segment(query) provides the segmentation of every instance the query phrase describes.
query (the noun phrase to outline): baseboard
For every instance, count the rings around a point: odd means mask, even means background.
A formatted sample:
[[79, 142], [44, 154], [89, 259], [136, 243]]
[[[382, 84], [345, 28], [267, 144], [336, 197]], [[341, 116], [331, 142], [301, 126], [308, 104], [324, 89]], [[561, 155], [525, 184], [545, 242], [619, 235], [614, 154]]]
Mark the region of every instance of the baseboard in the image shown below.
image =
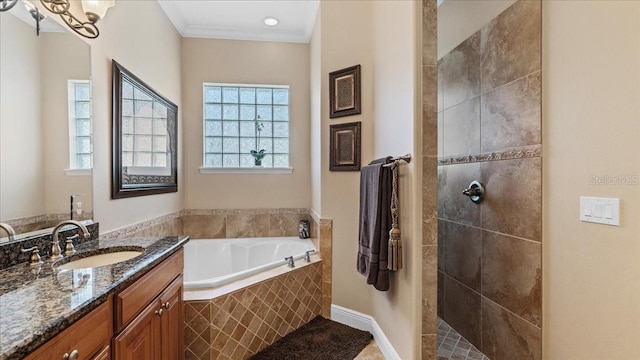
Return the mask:
[[389, 340], [375, 320], [375, 319], [368, 315], [346, 308], [333, 304], [331, 306], [331, 318], [332, 320], [352, 327], [358, 329], [371, 332], [379, 348], [386, 360], [402, 360], [393, 347]]

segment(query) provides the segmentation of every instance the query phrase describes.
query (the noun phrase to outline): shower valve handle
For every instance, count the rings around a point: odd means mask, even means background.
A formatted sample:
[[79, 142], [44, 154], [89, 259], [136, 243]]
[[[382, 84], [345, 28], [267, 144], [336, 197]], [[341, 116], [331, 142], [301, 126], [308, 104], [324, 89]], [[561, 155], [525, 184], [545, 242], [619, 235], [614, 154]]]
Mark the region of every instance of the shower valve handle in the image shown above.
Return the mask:
[[469, 197], [471, 201], [477, 204], [479, 204], [484, 199], [485, 191], [483, 184], [478, 181], [473, 181], [471, 183], [467, 189], [463, 190], [463, 194]]

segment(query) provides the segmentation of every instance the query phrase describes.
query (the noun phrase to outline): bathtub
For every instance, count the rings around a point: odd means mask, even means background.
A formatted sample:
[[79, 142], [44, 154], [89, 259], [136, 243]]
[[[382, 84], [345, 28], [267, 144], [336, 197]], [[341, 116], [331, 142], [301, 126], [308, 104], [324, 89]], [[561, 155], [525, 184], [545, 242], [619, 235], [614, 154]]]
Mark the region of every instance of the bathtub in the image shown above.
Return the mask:
[[280, 266], [286, 266], [285, 257], [294, 256], [295, 261], [303, 258], [305, 251], [316, 250], [310, 239], [300, 239], [296, 237], [267, 237], [259, 238], [219, 239], [212, 240], [206, 239], [193, 239], [184, 246], [184, 290], [206, 289], [218, 287]]

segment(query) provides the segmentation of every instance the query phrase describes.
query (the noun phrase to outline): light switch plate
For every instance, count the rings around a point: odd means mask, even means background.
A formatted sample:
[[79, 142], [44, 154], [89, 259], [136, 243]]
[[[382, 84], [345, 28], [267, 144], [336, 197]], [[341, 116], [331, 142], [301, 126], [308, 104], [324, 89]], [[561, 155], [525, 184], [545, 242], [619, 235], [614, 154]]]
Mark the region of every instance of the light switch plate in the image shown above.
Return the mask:
[[580, 220], [586, 222], [590, 222], [616, 226], [620, 226], [620, 200], [617, 198], [604, 198], [580, 196]]

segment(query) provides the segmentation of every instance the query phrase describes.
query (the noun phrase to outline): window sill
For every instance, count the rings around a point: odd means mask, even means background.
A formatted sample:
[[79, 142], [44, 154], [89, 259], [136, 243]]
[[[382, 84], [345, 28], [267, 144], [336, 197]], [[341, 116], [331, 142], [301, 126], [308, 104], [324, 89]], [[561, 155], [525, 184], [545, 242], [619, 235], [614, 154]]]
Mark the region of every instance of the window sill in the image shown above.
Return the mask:
[[200, 167], [199, 170], [201, 174], [265, 174], [290, 174], [293, 172], [293, 168], [254, 168], [222, 168]]
[[92, 169], [65, 169], [64, 171], [67, 176], [90, 176], [92, 173]]

